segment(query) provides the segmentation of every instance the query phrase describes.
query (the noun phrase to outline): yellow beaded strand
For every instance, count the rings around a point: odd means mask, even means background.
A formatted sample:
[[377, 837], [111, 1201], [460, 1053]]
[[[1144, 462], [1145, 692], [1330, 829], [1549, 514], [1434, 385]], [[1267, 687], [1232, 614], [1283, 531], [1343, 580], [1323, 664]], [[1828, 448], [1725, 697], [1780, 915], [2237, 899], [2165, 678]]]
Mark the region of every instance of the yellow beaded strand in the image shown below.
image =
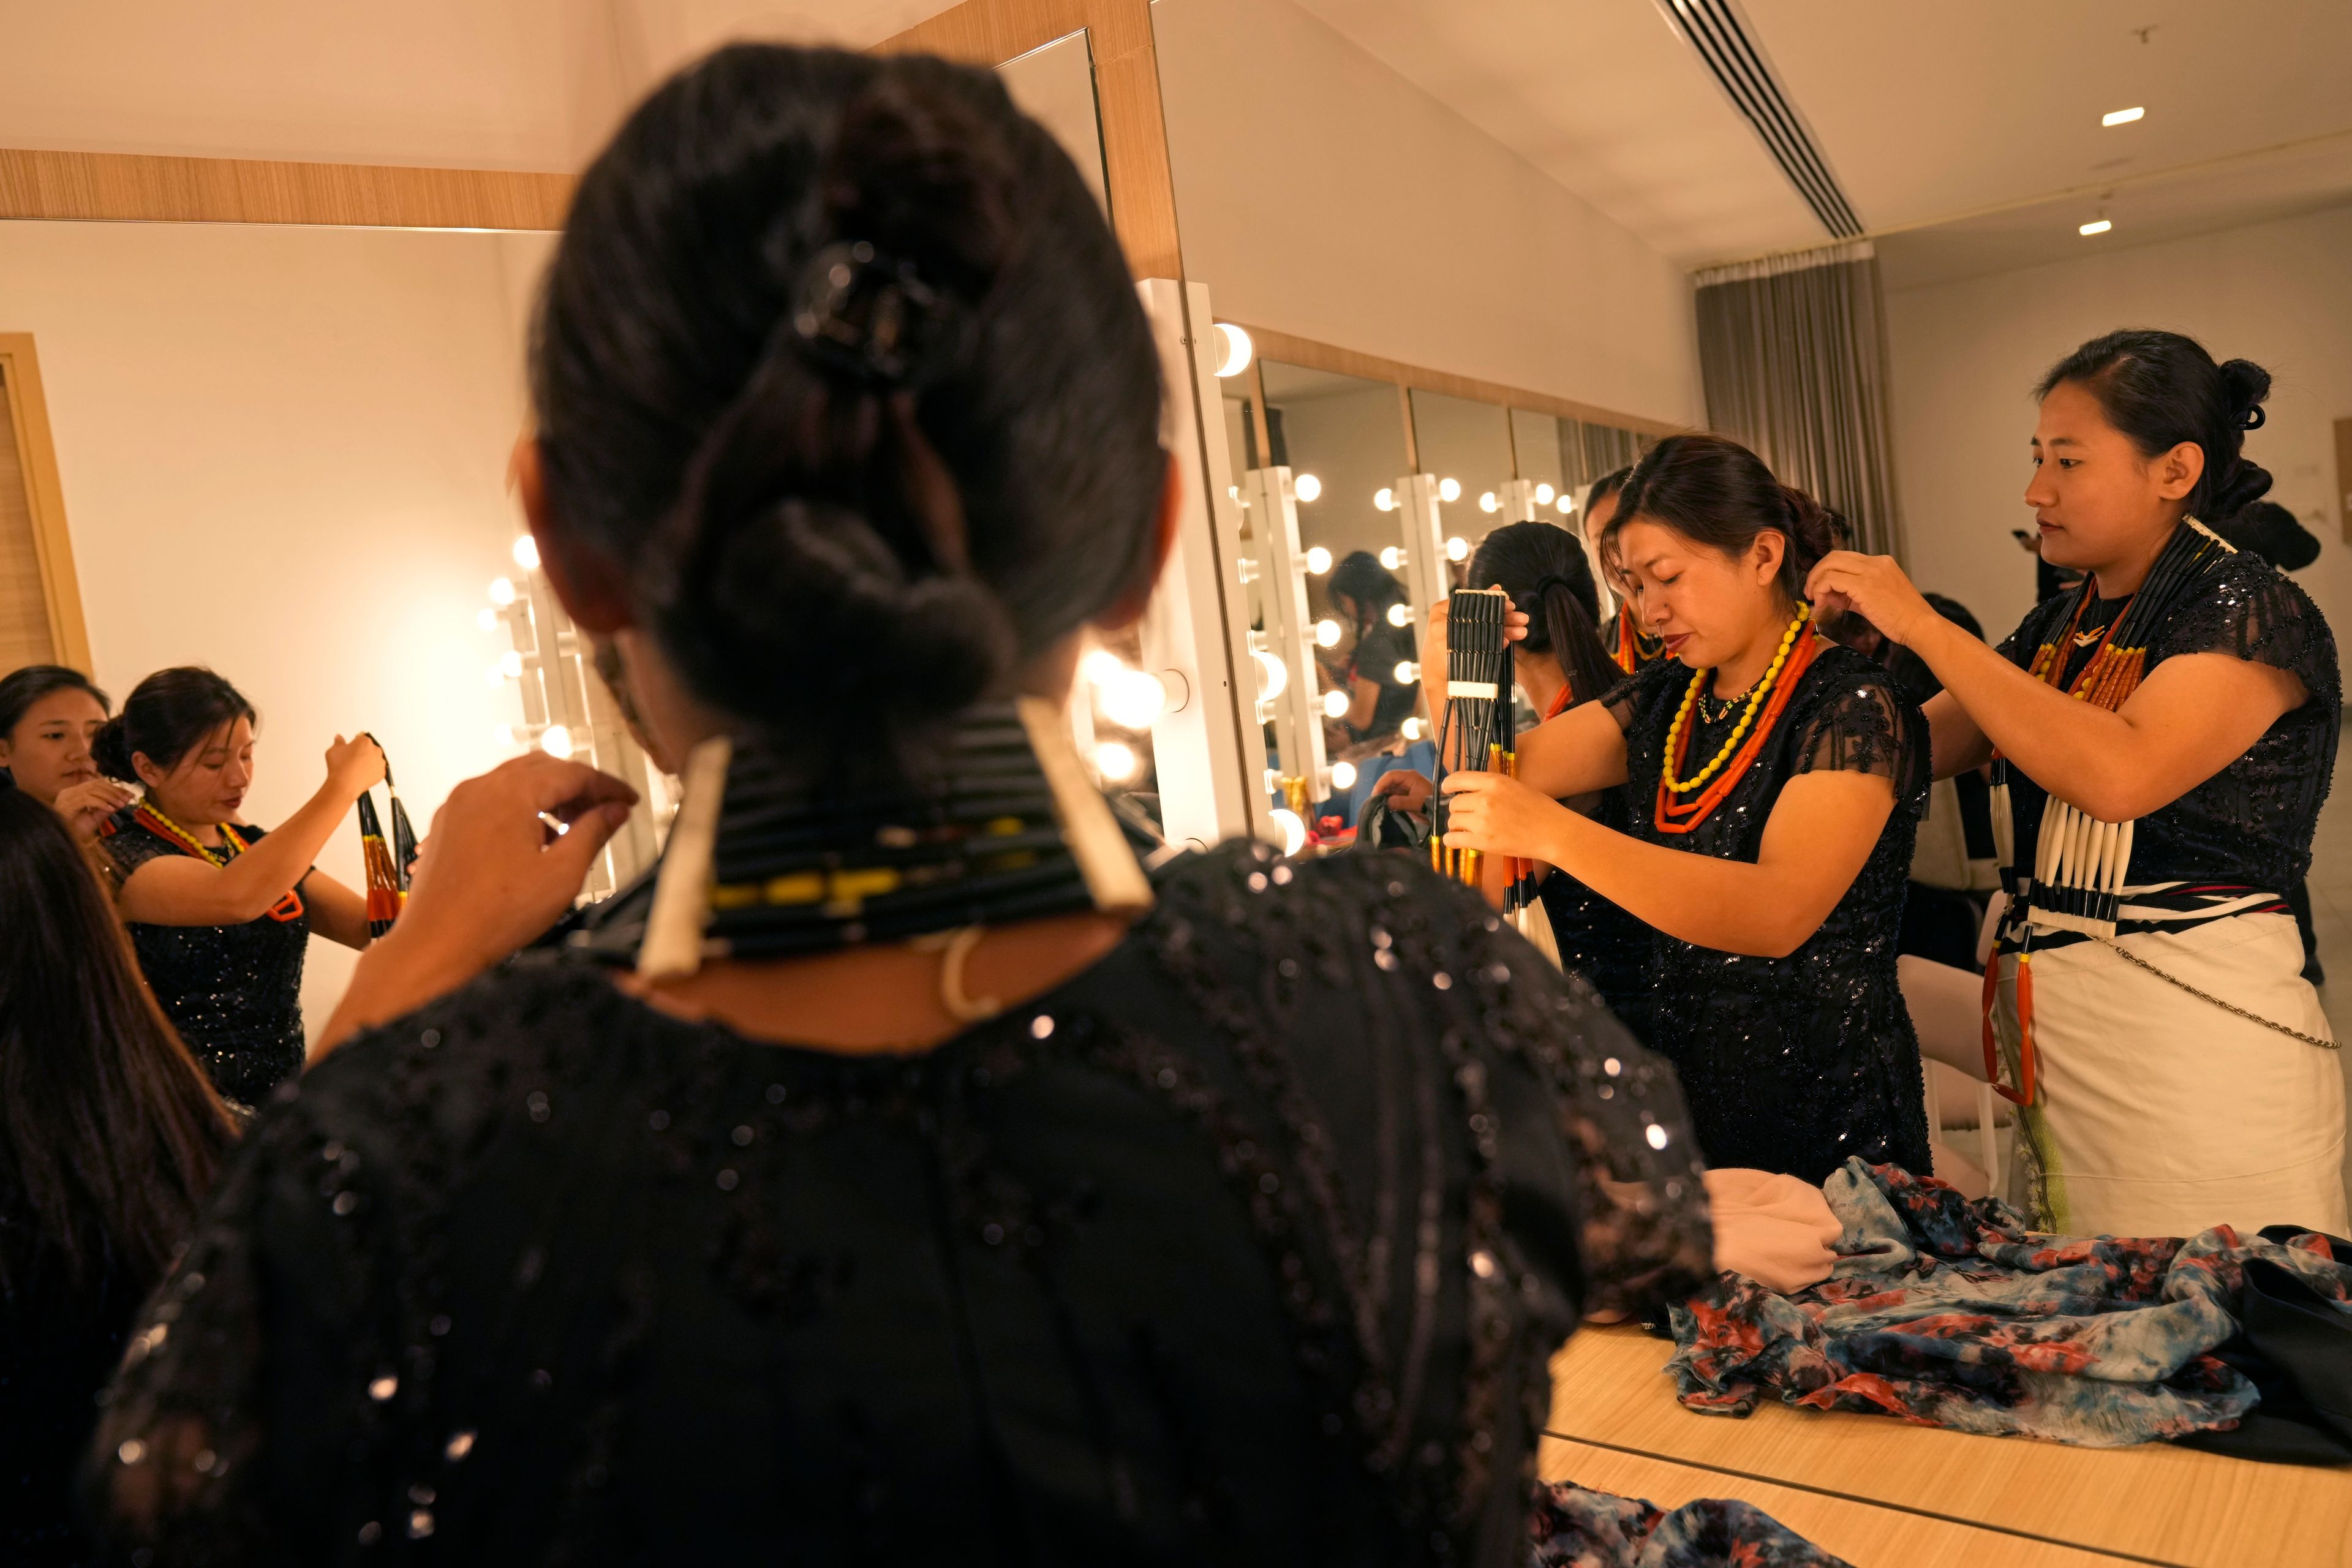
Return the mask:
[[1801, 604], [1794, 618], [1784, 632], [1776, 653], [1762, 679], [1753, 688], [1739, 721], [1712, 761], [1692, 779], [1681, 782], [1675, 777], [1674, 767], [1684, 729], [1703, 689], [1714, 673], [1710, 668], [1696, 671], [1666, 736], [1664, 763], [1664, 782], [1671, 794], [1683, 795], [1701, 788], [1727, 763], [1738, 747], [1782, 670], [1800, 635], [1813, 613], [1809, 604]]

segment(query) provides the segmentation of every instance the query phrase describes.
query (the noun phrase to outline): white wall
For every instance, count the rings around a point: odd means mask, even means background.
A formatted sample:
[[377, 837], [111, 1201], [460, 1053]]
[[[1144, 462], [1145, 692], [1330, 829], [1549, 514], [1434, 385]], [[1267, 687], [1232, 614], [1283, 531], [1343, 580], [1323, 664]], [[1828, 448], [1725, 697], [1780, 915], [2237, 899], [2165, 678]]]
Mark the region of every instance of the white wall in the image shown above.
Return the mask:
[[2343, 541], [2333, 502], [2333, 420], [2352, 415], [2352, 207], [2131, 249], [2092, 249], [2066, 262], [1889, 293], [1887, 302], [1896, 458], [1911, 561], [1917, 582], [1969, 604], [1997, 640], [2032, 606], [2033, 563], [2008, 537], [2032, 520], [2022, 500], [2033, 415], [2030, 387], [2048, 366], [2082, 342], [2119, 326], [2156, 326], [2195, 335], [2220, 358], [2246, 357], [2268, 367], [2275, 379], [2264, 428], [2248, 438], [2247, 452], [2274, 474], [2273, 498], [2294, 511], [2324, 542], [2319, 561], [2297, 575], [2342, 635], [2352, 630], [2352, 548]]
[[[120, 700], [144, 674], [169, 664], [207, 663], [239, 685], [262, 713], [257, 779], [245, 813], [264, 826], [280, 821], [320, 784], [322, 751], [334, 733], [371, 730], [386, 746], [420, 831], [452, 783], [503, 759], [495, 726], [519, 718], [511, 694], [484, 679], [500, 645], [473, 623], [520, 524], [504, 489], [507, 457], [522, 418], [520, 307], [553, 237], [173, 225], [0, 223], [0, 330], [32, 331], [39, 356], [98, 679]], [[353, 955], [314, 940], [304, 994], [313, 1029], [341, 990]], [[347, 820], [319, 858], [321, 868], [356, 888], [362, 882], [356, 829]]]
[[1690, 283], [1679, 268], [1484, 132], [1286, 0], [1157, 0], [1152, 11], [1187, 274], [1207, 284], [1216, 313], [1368, 353], [1671, 422], [1703, 423]]

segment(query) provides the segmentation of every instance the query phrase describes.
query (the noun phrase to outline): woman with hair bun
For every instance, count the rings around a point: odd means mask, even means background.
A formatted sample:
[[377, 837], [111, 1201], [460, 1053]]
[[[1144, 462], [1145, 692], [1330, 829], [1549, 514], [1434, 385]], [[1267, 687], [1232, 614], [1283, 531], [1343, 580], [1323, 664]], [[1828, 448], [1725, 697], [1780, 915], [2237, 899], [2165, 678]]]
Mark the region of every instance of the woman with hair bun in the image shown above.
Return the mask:
[[[1783, 1172], [1817, 1184], [1853, 1156], [1928, 1170], [1921, 1060], [1896, 982], [1896, 941], [1928, 759], [1922, 721], [1883, 667], [1819, 637], [1801, 591], [1808, 569], [1843, 535], [1836, 515], [1777, 480], [1753, 453], [1720, 437], [1680, 436], [1663, 440], [1631, 470], [1602, 540], [1603, 553], [1628, 585], [1641, 626], [1666, 652], [1603, 702], [1575, 707], [1520, 737], [1518, 779], [1473, 771], [1451, 774], [1447, 846], [1544, 860], [1648, 923], [1657, 934], [1644, 1038], [1676, 1066], [1709, 1163]], [[1631, 824], [1623, 833], [1570, 811], [1558, 800], [1627, 784]]]
[[2274, 1223], [2343, 1233], [2344, 1086], [2331, 1036], [2282, 893], [2307, 871], [2315, 820], [2331, 782], [2342, 705], [2336, 650], [2325, 617], [2298, 586], [2256, 556], [2238, 552], [2199, 520], [2233, 518], [2268, 489], [2271, 476], [2242, 454], [2244, 433], [2261, 426], [2270, 375], [2171, 331], [2119, 331], [2081, 345], [2042, 377], [2027, 503], [2035, 509], [2046, 560], [2086, 574], [2081, 587], [2041, 604], [1997, 650], [1958, 632], [1929, 607], [1892, 561], [1840, 552], [1822, 561], [1811, 581], [1821, 602], [1852, 606], [1922, 658], [1946, 689], [1926, 707], [1939, 775], [1993, 763], [2014, 826], [2014, 862], [1987, 994], [2007, 1093], [2023, 1106], [2019, 1154], [2042, 1226], [2074, 1233], [2186, 1237], [2225, 1222], [2246, 1233]]
[[364, 898], [310, 864], [362, 793], [383, 778], [383, 754], [370, 737], [337, 738], [325, 755], [327, 777], [311, 799], [271, 832], [247, 823], [242, 806], [254, 777], [256, 710], [229, 681], [207, 668], [179, 666], [142, 679], [92, 743], [98, 764], [110, 778], [142, 786], [144, 796], [103, 823], [100, 846], [119, 883], [118, 902], [153, 995], [223, 1095], [245, 1108], [257, 1107], [278, 1085], [299, 1072], [306, 1055], [299, 992], [310, 934], [362, 949], [370, 941]]
[[119, 1551], [178, 1562], [488, 1561], [1523, 1564], [1546, 1363], [1585, 1310], [1674, 1298], [1714, 1273], [1692, 1139], [1669, 1073], [1466, 891], [1395, 857], [1287, 862], [1246, 841], [1145, 871], [1071, 748], [1064, 708], [1087, 635], [1140, 616], [1177, 516], [1152, 331], [1113, 235], [1072, 161], [989, 72], [928, 58], [738, 45], [656, 88], [583, 176], [544, 289], [519, 487], [550, 576], [581, 629], [613, 643], [649, 740], [681, 763], [687, 792], [651, 895], [610, 899], [562, 942], [493, 969], [563, 913], [628, 801], [617, 782], [539, 753], [459, 786], [436, 820], [403, 918], [364, 958], [299, 1095], [264, 1116], [179, 1277], [158, 1292], [172, 1321], [115, 1386], [92, 1464]]

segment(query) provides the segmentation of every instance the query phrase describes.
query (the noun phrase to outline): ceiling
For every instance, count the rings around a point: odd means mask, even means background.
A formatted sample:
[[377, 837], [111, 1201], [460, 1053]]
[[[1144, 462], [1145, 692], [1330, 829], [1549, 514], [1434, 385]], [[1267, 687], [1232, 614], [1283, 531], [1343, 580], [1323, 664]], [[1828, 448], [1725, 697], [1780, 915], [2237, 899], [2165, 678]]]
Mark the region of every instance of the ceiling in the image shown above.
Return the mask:
[[[2341, 79], [2352, 53], [2352, 5], [2341, 0], [2263, 0], [2260, 5], [2177, 0], [1743, 0], [1748, 29], [1868, 231], [1909, 230], [1885, 248], [1891, 286], [2060, 259], [2094, 242], [2123, 247], [2352, 201], [2352, 99]], [[1298, 4], [1675, 259], [1692, 267], [1824, 242], [1829, 237], [1655, 0], [1297, 0]], [[2135, 105], [2147, 110], [2138, 123], [2103, 129], [2101, 113]], [[2074, 230], [2103, 209], [2116, 228], [2092, 241]]]

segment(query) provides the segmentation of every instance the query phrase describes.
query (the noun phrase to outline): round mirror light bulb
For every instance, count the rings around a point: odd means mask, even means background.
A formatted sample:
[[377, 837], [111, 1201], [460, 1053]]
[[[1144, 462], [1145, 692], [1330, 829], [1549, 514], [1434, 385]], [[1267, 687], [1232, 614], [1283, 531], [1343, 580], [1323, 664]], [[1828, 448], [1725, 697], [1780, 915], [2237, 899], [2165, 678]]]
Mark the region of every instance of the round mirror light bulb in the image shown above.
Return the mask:
[[1217, 357], [1216, 377], [1228, 378], [1238, 374], [1248, 367], [1255, 349], [1252, 340], [1244, 329], [1227, 323], [1217, 323], [1213, 330]]
[[1373, 503], [1378, 510], [1384, 512], [1395, 510], [1397, 503], [1393, 489], [1387, 487], [1382, 487], [1374, 493]]
[[560, 760], [571, 758], [573, 752], [573, 740], [567, 727], [553, 724], [542, 732], [539, 740], [540, 748], [548, 754]]
[[1307, 837], [1307, 826], [1299, 816], [1286, 807], [1276, 807], [1270, 813], [1272, 819], [1283, 835], [1283, 856], [1287, 857], [1296, 856], [1306, 847]]
[[1336, 647], [1341, 637], [1341, 627], [1334, 619], [1325, 618], [1317, 622], [1314, 628], [1314, 640], [1318, 646], [1328, 648]]
[[1548, 483], [1538, 483], [1535, 491], [1535, 500], [1538, 504], [1549, 504], [1552, 502], [1556, 492], [1554, 487]]
[[1344, 717], [1349, 710], [1350, 700], [1348, 692], [1335, 689], [1325, 692], [1322, 702], [1323, 710], [1327, 717], [1337, 719]]
[[522, 658], [519, 651], [509, 650], [500, 655], [499, 661], [499, 671], [501, 678], [508, 679], [520, 679], [523, 671]]
[[1410, 607], [1406, 604], [1399, 603], [1390, 606], [1386, 618], [1391, 626], [1401, 628], [1410, 626], [1412, 617]]
[[1441, 500], [1450, 503], [1458, 500], [1462, 492], [1462, 487], [1458, 479], [1450, 477], [1440, 479], [1437, 489]]
[[1343, 790], [1352, 788], [1358, 779], [1358, 770], [1353, 763], [1343, 760], [1331, 764], [1330, 777], [1333, 789]]
[[1490, 490], [1481, 494], [1478, 500], [1478, 505], [1481, 510], [1490, 514], [1498, 510], [1499, 503], [1496, 493]]
[[1124, 729], [1146, 730], [1166, 711], [1168, 691], [1159, 677], [1148, 671], [1129, 669], [1101, 689], [1100, 702], [1106, 716]]
[[1318, 545], [1308, 548], [1305, 553], [1306, 569], [1310, 574], [1320, 575], [1329, 572], [1333, 564], [1332, 553], [1328, 548]]
[[495, 631], [499, 623], [498, 612], [493, 608], [486, 606], [478, 611], [476, 624], [478, 629], [486, 633]]
[[1310, 503], [1318, 500], [1322, 492], [1322, 485], [1318, 477], [1311, 473], [1301, 473], [1294, 479], [1294, 490], [1297, 500], [1303, 503]]
[[1420, 740], [1423, 732], [1422, 721], [1416, 716], [1408, 716], [1401, 721], [1400, 733], [1408, 742]]
[[518, 744], [518, 739], [513, 726], [502, 723], [496, 726], [493, 732], [495, 743], [500, 747], [510, 748]]
[[1103, 778], [1114, 782], [1128, 782], [1137, 776], [1139, 759], [1133, 748], [1124, 742], [1113, 740], [1100, 742], [1094, 748], [1093, 760], [1097, 773]]
[[1394, 680], [1397, 684], [1409, 686], [1419, 679], [1419, 671], [1417, 667], [1411, 659], [1398, 662], [1393, 670]]
[[1268, 651], [1255, 650], [1253, 656], [1257, 667], [1257, 695], [1259, 700], [1270, 701], [1279, 697], [1287, 689], [1288, 670], [1283, 661]]
[[1446, 542], [1446, 553], [1449, 560], [1457, 563], [1466, 559], [1470, 552], [1468, 542], [1461, 536], [1450, 536]]
[[1397, 546], [1384, 547], [1380, 553], [1379, 560], [1381, 566], [1386, 570], [1394, 571], [1402, 566], [1405, 559], [1405, 552]]
[[526, 533], [517, 537], [511, 548], [511, 555], [516, 564], [524, 571], [536, 571], [541, 563], [535, 536]]
[[1083, 656], [1080, 666], [1080, 675], [1097, 688], [1108, 685], [1124, 672], [1127, 667], [1117, 656], [1105, 648], [1095, 647]]
[[1574, 509], [1573, 497], [1564, 491], [1558, 496], [1556, 504], [1558, 510], [1563, 514], [1571, 513]]
[[492, 580], [488, 586], [488, 595], [492, 605], [503, 608], [514, 603], [518, 593], [511, 580], [503, 575]]

